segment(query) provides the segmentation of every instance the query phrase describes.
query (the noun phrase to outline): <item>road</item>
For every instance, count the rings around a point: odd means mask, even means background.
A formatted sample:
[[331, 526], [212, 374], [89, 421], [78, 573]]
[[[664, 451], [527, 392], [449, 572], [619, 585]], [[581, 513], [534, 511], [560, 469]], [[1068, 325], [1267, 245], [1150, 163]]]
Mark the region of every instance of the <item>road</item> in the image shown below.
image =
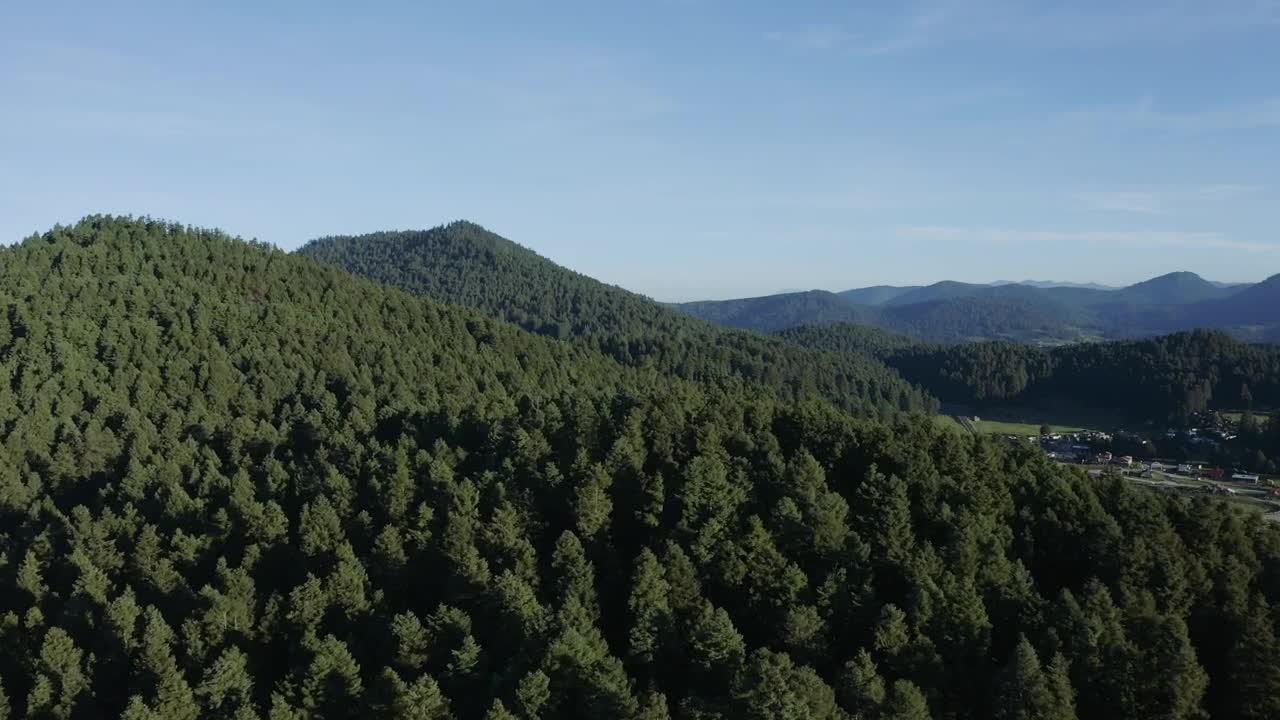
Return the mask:
[[[1252, 506], [1256, 509], [1260, 506], [1270, 507], [1270, 511], [1260, 513], [1264, 519], [1275, 522], [1280, 522], [1280, 504], [1268, 497], [1267, 491], [1260, 488], [1242, 487], [1236, 484], [1196, 478], [1184, 474], [1153, 472], [1150, 479], [1125, 475], [1126, 479], [1142, 487], [1155, 488], [1166, 488], [1175, 486], [1180, 488], [1193, 489], [1212, 487], [1230, 490], [1230, 494], [1216, 496], [1226, 500], [1230, 500]], [[1100, 476], [1107, 467], [1092, 466], [1087, 469], [1088, 474], [1095, 477]]]

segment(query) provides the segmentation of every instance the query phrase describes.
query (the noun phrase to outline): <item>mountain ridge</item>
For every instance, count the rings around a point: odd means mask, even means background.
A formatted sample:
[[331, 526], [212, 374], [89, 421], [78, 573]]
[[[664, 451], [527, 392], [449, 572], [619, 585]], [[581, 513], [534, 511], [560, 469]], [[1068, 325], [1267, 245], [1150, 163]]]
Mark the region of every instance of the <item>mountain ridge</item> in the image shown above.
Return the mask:
[[740, 327], [759, 330], [776, 330], [783, 326], [778, 319], [787, 318], [797, 326], [838, 322], [841, 314], [863, 323], [924, 339], [946, 341], [992, 339], [1049, 344], [1087, 340], [1144, 337], [1203, 327], [1227, 330], [1244, 339], [1265, 340], [1280, 338], [1280, 310], [1275, 310], [1280, 291], [1269, 289], [1275, 277], [1256, 284], [1217, 284], [1187, 270], [1165, 274], [1120, 288], [1103, 289], [1064, 283], [1045, 285], [1018, 283], [981, 284], [945, 280], [925, 286], [875, 286], [844, 291], [834, 296], [858, 308], [843, 311], [829, 303], [820, 316], [815, 314], [804, 323], [806, 309], [787, 296], [676, 304], [684, 312]]
[[[858, 415], [877, 416], [934, 408], [937, 403], [878, 361], [796, 347], [782, 341], [701, 319], [643, 296], [580, 274], [469, 221], [459, 221], [427, 230], [372, 233], [358, 236], [333, 236], [312, 241], [294, 252], [407, 291], [443, 302], [471, 307], [530, 331], [590, 347], [626, 365], [656, 368], [696, 382], [718, 383], [731, 381], [766, 385], [787, 398], [820, 397]], [[817, 302], [842, 309], [838, 319], [855, 319], [831, 293], [814, 293]]]

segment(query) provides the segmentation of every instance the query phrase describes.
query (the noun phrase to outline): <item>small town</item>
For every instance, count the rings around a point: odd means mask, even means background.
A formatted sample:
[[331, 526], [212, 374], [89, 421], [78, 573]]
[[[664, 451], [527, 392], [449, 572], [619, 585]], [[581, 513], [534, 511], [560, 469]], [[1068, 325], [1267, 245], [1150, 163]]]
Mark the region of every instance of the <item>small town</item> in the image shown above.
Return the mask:
[[[1263, 514], [1266, 519], [1280, 522], [1280, 477], [1216, 466], [1208, 462], [1155, 458], [1151, 441], [1126, 431], [1104, 432], [1091, 430], [1071, 433], [1049, 433], [1038, 436], [1005, 436], [1012, 442], [1026, 441], [1038, 446], [1051, 458], [1063, 464], [1085, 466], [1091, 474], [1099, 475], [1107, 471], [1114, 471], [1140, 485], [1165, 492], [1221, 496]], [[1164, 432], [1165, 445], [1188, 449], [1207, 456], [1237, 436], [1229, 429], [1221, 427], [1184, 429]], [[1122, 454], [1106, 448], [1118, 446], [1131, 449], [1130, 454]]]

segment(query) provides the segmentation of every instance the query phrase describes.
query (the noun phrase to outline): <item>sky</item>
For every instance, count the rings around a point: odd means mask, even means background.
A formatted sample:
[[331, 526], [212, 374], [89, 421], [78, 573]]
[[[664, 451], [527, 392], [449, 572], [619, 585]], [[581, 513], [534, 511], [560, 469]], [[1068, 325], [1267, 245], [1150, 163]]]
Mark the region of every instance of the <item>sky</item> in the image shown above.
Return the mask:
[[664, 300], [743, 297], [796, 289], [1048, 278], [1119, 285], [1182, 269], [1219, 281], [1258, 281], [1280, 269], [1280, 0], [1005, 2], [1001, 0], [806, 3], [697, 0], [448, 2], [0, 2], [0, 241], [8, 243], [94, 213], [148, 215], [264, 240], [290, 250], [318, 236], [432, 227], [455, 219], [472, 220], [577, 271]]

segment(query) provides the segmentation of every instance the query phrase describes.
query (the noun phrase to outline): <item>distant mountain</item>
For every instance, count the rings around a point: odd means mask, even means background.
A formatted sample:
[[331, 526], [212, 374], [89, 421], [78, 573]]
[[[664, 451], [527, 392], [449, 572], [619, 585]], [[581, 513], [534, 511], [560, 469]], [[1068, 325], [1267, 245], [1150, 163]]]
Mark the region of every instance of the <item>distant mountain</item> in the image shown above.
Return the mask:
[[903, 294], [920, 289], [920, 286], [890, 286], [883, 285], [863, 288], [857, 288], [836, 293], [842, 298], [853, 304], [874, 306], [883, 304]]
[[875, 324], [882, 328], [915, 337], [948, 342], [991, 339], [1052, 344], [1085, 340], [1091, 337], [1086, 321], [1077, 309], [1040, 294], [1037, 289], [1020, 286], [1006, 286], [1011, 289], [1018, 288], [1028, 292], [984, 293], [886, 307]]
[[1000, 280], [985, 284], [975, 284], [946, 281], [927, 286], [896, 286], [882, 285], [851, 289], [836, 294], [850, 302], [862, 305], [903, 304], [970, 295], [979, 292], [985, 288], [1015, 285], [1046, 289], [1051, 288], [1068, 288], [1107, 291], [1115, 288], [1094, 283], [1080, 283], [1030, 280], [1018, 281]]
[[746, 329], [768, 332], [804, 324], [825, 324], [838, 322], [859, 323], [873, 323], [878, 314], [874, 308], [852, 304], [836, 294], [819, 290], [775, 295], [729, 301], [707, 301], [677, 304], [677, 308], [690, 315], [721, 324]]
[[1051, 345], [1086, 340], [1143, 337], [1201, 327], [1223, 329], [1247, 340], [1266, 341], [1280, 338], [1280, 310], [1280, 282], [1273, 278], [1257, 285], [1229, 285], [1211, 282], [1192, 272], [1174, 272], [1116, 290], [1094, 284], [1033, 281], [981, 284], [945, 281], [919, 287], [873, 286], [834, 294], [818, 292], [736, 300], [679, 304], [678, 309], [693, 315], [732, 326], [760, 330], [856, 321], [919, 338], [946, 341], [993, 339]]
[[994, 289], [990, 286], [981, 284], [966, 283], [954, 281], [943, 281], [927, 286], [919, 287], [898, 295], [887, 301], [885, 305], [907, 305], [917, 303], [951, 299], [969, 296]]
[[1114, 299], [1125, 302], [1143, 304], [1185, 305], [1201, 301], [1225, 297], [1241, 290], [1240, 287], [1220, 287], [1191, 272], [1175, 272], [1164, 275], [1114, 291]]
[[1199, 326], [1232, 328], [1239, 335], [1261, 339], [1273, 339], [1280, 328], [1280, 274], [1276, 274], [1257, 284], [1226, 288], [1227, 296], [1199, 303], [1189, 309], [1185, 321]]
[[1112, 290], [1117, 288], [1112, 286], [1108, 286], [1096, 283], [1081, 283], [1061, 281], [1049, 281], [1023, 280], [1021, 281], [997, 281], [990, 283], [992, 286], [1001, 285], [1015, 284], [1041, 288], [1071, 288], [1097, 290]]

